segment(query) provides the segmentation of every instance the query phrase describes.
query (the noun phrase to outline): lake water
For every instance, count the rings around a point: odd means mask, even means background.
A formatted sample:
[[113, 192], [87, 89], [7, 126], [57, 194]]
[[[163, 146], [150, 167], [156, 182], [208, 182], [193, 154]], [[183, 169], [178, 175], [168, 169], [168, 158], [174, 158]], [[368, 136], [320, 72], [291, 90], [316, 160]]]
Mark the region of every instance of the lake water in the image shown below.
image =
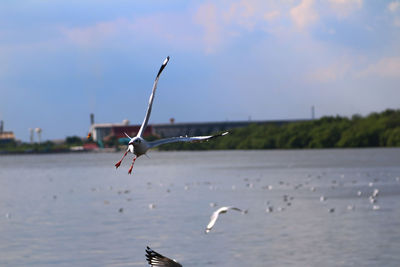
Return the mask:
[[[126, 174], [132, 157], [127, 157], [119, 169], [115, 170], [114, 165], [123, 153], [96, 153], [0, 156], [0, 266], [146, 266], [144, 247], [149, 246], [163, 255], [174, 258], [184, 266], [400, 266], [400, 149], [347, 149], [342, 150], [233, 151], [181, 152], [149, 152], [150, 158], [142, 157], [137, 160], [132, 175]], [[213, 211], [220, 207], [229, 205], [249, 210], [247, 214], [231, 211], [221, 216], [210, 233], [205, 234], [204, 230]], [[371, 203], [369, 197], [376, 188], [380, 191], [375, 203]], [[322, 195], [326, 201], [319, 201]], [[266, 212], [270, 206], [273, 212]]]

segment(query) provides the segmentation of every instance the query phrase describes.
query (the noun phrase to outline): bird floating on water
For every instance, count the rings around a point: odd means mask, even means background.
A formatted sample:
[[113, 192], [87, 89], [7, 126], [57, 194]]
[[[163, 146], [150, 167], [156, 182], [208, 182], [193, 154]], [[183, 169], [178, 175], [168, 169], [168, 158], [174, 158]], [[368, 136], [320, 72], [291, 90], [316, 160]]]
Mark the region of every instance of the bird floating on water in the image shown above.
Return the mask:
[[139, 131], [135, 137], [131, 137], [125, 133], [126, 136], [130, 139], [127, 150], [121, 159], [121, 160], [116, 163], [115, 166], [117, 169], [121, 164], [122, 160], [124, 159], [128, 152], [130, 152], [135, 155], [132, 162], [128, 173], [131, 174], [133, 166], [137, 157], [145, 154], [151, 148], [161, 145], [169, 143], [180, 142], [196, 142], [207, 141], [214, 138], [228, 134], [228, 132], [207, 136], [199, 136], [189, 137], [185, 136], [175, 137], [157, 140], [151, 142], [147, 142], [142, 136], [147, 126], [150, 116], [153, 102], [159, 78], [162, 72], [166, 66], [169, 60], [169, 55], [164, 61], [162, 65], [159, 70], [153, 85], [152, 92], [150, 96], [148, 105], [145, 117]]
[[378, 189], [374, 189], [373, 193], [372, 194], [372, 195], [375, 199], [379, 194], [379, 190]]
[[182, 267], [182, 265], [176, 261], [172, 259], [166, 257], [158, 253], [147, 246], [146, 250], [146, 258], [150, 266], [159, 267]]
[[240, 209], [235, 207], [229, 206], [224, 206], [215, 211], [210, 218], [210, 221], [207, 226], [205, 231], [207, 232], [205, 233], [209, 233], [215, 224], [218, 218], [219, 214], [221, 214], [225, 213], [229, 210], [235, 210], [243, 213], [247, 213], [247, 210], [243, 211]]
[[380, 208], [380, 206], [378, 205], [373, 205], [372, 209], [375, 210], [379, 210]]

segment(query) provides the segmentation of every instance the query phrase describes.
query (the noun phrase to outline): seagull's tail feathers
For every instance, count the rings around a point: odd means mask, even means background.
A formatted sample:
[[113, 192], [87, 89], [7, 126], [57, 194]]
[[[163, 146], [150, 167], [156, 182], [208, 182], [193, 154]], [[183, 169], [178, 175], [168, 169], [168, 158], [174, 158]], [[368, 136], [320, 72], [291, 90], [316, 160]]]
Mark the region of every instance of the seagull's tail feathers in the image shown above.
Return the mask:
[[131, 137], [125, 132], [124, 131], [125, 136], [131, 139], [133, 138]]

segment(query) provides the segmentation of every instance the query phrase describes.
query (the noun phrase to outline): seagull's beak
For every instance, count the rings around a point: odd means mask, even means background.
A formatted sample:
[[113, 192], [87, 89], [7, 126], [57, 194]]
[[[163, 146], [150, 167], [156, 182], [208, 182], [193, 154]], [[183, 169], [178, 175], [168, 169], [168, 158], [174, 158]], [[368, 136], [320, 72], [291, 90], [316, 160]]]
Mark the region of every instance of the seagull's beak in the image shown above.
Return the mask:
[[131, 143], [128, 147], [128, 151], [130, 151], [133, 155], [134, 151], [134, 147]]

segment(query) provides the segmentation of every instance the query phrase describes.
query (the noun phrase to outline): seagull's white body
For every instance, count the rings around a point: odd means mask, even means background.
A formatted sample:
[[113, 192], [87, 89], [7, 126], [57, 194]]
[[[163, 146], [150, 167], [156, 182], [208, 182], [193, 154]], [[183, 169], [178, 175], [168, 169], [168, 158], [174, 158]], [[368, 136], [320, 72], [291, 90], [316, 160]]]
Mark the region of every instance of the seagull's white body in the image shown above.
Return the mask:
[[214, 212], [213, 213], [210, 218], [210, 222], [208, 224], [206, 228], [206, 233], [210, 232], [213, 227], [215, 224], [219, 216], [219, 214], [221, 214], [225, 213], [229, 210], [235, 210], [240, 212], [244, 212], [240, 209], [235, 207], [229, 206], [225, 206], [220, 208]]
[[149, 247], [147, 245], [146, 254], [146, 258], [150, 266], [159, 267], [182, 267], [182, 265], [176, 261], [172, 259], [166, 257], [156, 252]]
[[160, 75], [167, 64], [169, 60], [168, 56], [164, 61], [157, 75], [153, 85], [152, 93], [151, 93], [145, 117], [138, 133], [134, 138], [130, 137], [126, 134], [130, 139], [127, 150], [121, 160], [114, 165], [118, 168], [124, 158], [127, 154], [129, 152], [135, 155], [135, 156], [128, 172], [130, 175], [136, 158], [140, 156], [145, 154], [151, 148], [161, 145], [169, 143], [180, 142], [195, 142], [206, 141], [210, 139], [228, 134], [228, 131], [221, 134], [206, 136], [184, 137], [175, 137], [158, 140], [152, 142], [148, 142], [142, 137], [143, 133], [147, 126], [150, 116], [153, 102], [158, 82]]

